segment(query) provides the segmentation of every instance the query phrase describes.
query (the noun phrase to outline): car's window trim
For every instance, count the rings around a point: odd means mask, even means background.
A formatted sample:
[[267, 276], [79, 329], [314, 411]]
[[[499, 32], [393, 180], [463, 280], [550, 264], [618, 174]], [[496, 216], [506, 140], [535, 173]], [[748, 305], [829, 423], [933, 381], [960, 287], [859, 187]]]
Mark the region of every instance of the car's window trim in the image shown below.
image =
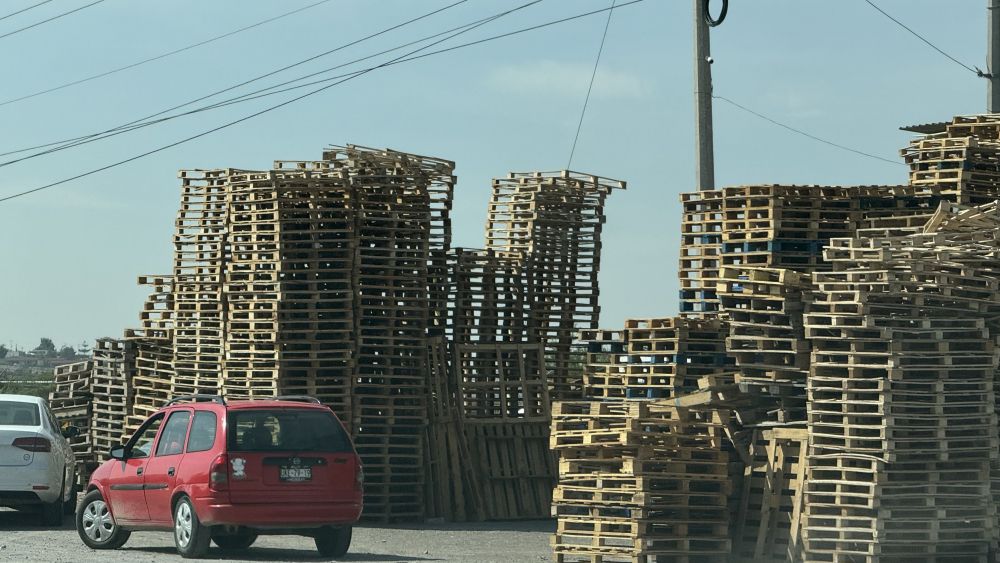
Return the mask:
[[[157, 433], [150, 457], [168, 457], [185, 454], [185, 447], [193, 418], [193, 413], [192, 409], [176, 409], [169, 412], [169, 416], [166, 416]], [[159, 454], [158, 451], [161, 439], [171, 418], [179, 413], [187, 413], [188, 419], [187, 424], [185, 428], [184, 437], [181, 443], [182, 447], [180, 452], [168, 454]]]
[[[213, 450], [215, 448], [215, 444], [219, 436], [219, 431], [218, 427], [219, 423], [219, 416], [215, 411], [209, 410], [195, 410], [191, 418], [186, 439], [184, 445], [184, 453], [196, 453]], [[212, 443], [207, 448], [196, 450], [190, 450], [190, 442], [192, 437], [195, 424], [195, 420], [199, 414], [211, 415], [214, 420], [214, 428], [215, 432]]]
[[[153, 415], [142, 424], [125, 444], [124, 449], [128, 458], [132, 458], [131, 454], [135, 445], [138, 440], [144, 433], [156, 420], [164, 418], [165, 413], [161, 412]], [[162, 429], [162, 424], [161, 427], [157, 429], [157, 434], [154, 438], [153, 452], [155, 450], [155, 443], [161, 429]], [[149, 459], [152, 455], [147, 455], [138, 459]]]

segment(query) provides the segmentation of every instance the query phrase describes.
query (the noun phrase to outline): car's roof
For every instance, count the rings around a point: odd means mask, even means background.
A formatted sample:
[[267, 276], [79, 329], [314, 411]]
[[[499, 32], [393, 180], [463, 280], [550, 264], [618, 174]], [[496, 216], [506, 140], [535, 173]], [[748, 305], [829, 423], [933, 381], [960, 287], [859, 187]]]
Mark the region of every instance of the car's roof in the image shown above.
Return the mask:
[[0, 400], [7, 401], [40, 404], [45, 404], [45, 400], [39, 397], [30, 395], [10, 394], [0, 394]]
[[314, 403], [298, 401], [276, 400], [258, 399], [260, 400], [232, 400], [228, 401], [223, 405], [219, 403], [206, 401], [196, 402], [176, 403], [164, 408], [171, 409], [178, 407], [190, 407], [194, 406], [201, 407], [222, 408], [233, 410], [238, 410], [268, 408], [323, 410], [328, 410], [325, 405]]

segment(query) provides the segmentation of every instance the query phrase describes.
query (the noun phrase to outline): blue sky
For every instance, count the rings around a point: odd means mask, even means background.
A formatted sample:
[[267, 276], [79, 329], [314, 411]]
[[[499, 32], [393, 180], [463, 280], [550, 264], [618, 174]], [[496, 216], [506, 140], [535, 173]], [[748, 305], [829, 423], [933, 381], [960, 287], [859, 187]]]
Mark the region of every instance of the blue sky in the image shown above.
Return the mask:
[[[136, 323], [147, 290], [136, 285], [137, 275], [170, 273], [173, 223], [178, 201], [177, 169], [227, 167], [261, 169], [276, 159], [317, 160], [324, 145], [351, 143], [409, 151], [456, 160], [458, 180], [454, 213], [454, 246], [481, 247], [491, 178], [515, 171], [564, 169], [604, 23], [600, 14], [546, 29], [379, 70], [263, 116], [123, 166], [0, 205], [0, 342], [33, 347], [42, 335], [70, 345], [101, 336], [117, 336]], [[893, 159], [911, 135], [896, 128], [985, 110], [985, 81], [931, 50], [860, 0], [826, 2], [793, 0], [733, 1], [726, 23], [712, 31], [715, 92], [792, 126], [857, 149]], [[609, 199], [601, 276], [602, 326], [619, 327], [625, 318], [671, 315], [677, 312], [678, 194], [694, 184], [691, 1], [649, 0], [615, 11], [572, 169], [626, 180], [630, 186]], [[0, 152], [87, 134], [138, 118], [313, 55], [453, 2], [446, 0], [333, 0], [292, 16], [138, 68], [0, 108]], [[0, 102], [127, 64], [219, 35], [316, 1], [176, 0], [169, 2], [107, 1], [42, 26], [0, 39], [4, 76], [0, 83]], [[868, 159], [803, 138], [720, 102], [715, 107], [717, 184], [778, 183], [835, 184], [905, 184], [906, 167]], [[285, 94], [203, 113], [0, 169], [0, 197], [88, 171], [238, 118], [292, 96]], [[986, 11], [983, 0], [875, 0], [881, 6], [967, 65], [985, 67]], [[265, 85], [363, 56], [520, 5], [526, 1], [472, 0], [435, 16], [265, 81]], [[477, 29], [445, 45], [501, 33], [610, 5], [608, 0], [546, 0]], [[0, 35], [90, 2], [86, 0], [58, 0], [0, 22]], [[0, 16], [38, 2], [33, 0], [0, 2]]]

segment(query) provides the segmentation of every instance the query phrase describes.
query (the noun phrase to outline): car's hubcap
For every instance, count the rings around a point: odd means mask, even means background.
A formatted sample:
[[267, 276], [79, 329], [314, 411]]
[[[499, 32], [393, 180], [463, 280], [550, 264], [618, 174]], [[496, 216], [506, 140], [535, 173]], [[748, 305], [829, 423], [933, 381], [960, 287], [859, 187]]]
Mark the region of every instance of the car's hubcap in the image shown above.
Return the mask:
[[101, 500], [94, 500], [86, 506], [83, 512], [82, 523], [85, 534], [94, 542], [101, 543], [108, 541], [115, 530], [115, 524], [111, 515], [105, 502]]
[[192, 530], [192, 512], [190, 506], [187, 502], [181, 502], [177, 508], [175, 518], [175, 535], [178, 546], [185, 547], [190, 543]]

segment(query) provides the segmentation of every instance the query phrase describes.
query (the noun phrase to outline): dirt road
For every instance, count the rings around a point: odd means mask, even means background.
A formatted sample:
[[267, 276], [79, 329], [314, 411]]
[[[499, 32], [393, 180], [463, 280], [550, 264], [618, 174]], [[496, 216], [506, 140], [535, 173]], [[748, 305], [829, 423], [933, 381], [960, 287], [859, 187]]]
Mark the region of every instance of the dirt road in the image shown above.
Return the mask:
[[[342, 561], [385, 562], [453, 562], [474, 563], [542, 562], [551, 560], [549, 534], [555, 529], [552, 521], [515, 522], [460, 524], [444, 523], [382, 527], [359, 527], [355, 529], [351, 550]], [[178, 563], [182, 560], [174, 549], [172, 535], [168, 533], [136, 532], [124, 547], [114, 552], [88, 550], [78, 538], [71, 519], [67, 518], [60, 530], [37, 526], [37, 519], [31, 515], [0, 509], [0, 560], [54, 562], [126, 561], [133, 563], [169, 561]], [[225, 554], [213, 546], [206, 558], [225, 561], [321, 561], [311, 539], [291, 536], [263, 536], [249, 550], [239, 555]]]

